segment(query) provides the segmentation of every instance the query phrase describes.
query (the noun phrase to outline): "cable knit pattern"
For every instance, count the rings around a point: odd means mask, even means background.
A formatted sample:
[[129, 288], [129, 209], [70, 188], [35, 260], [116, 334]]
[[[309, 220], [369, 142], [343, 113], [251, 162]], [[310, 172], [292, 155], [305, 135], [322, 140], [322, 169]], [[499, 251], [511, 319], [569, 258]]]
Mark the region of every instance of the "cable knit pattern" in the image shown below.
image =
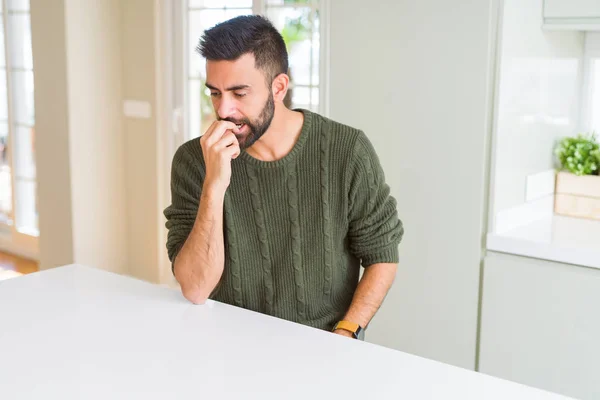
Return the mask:
[[361, 152], [360, 157], [362, 158], [362, 162], [366, 170], [366, 180], [368, 188], [368, 204], [367, 206], [369, 210], [372, 210], [375, 202], [377, 198], [377, 189], [375, 180], [373, 170], [369, 156], [367, 152]]
[[324, 129], [321, 132], [321, 158], [320, 162], [321, 174], [321, 189], [323, 213], [324, 256], [324, 287], [323, 294], [325, 299], [329, 297], [331, 293], [332, 267], [332, 247], [331, 224], [330, 210], [329, 187], [329, 171], [328, 167], [329, 161], [329, 141], [330, 135], [328, 131]]
[[232, 278], [232, 286], [234, 293], [234, 299], [235, 305], [242, 307], [243, 305], [242, 288], [241, 283], [240, 270], [239, 249], [237, 245], [237, 240], [236, 238], [237, 234], [234, 228], [235, 224], [231, 210], [231, 202], [229, 196], [226, 196], [224, 210], [225, 220], [226, 238], [228, 246], [228, 254], [230, 262], [228, 263], [229, 273]]
[[292, 244], [292, 262], [294, 270], [298, 313], [299, 318], [305, 318], [306, 310], [306, 298], [304, 281], [302, 267], [301, 242], [300, 231], [300, 223], [298, 209], [297, 178], [297, 174], [294, 166], [289, 168], [288, 180], [288, 199], [290, 223], [290, 229]]
[[272, 311], [274, 292], [273, 294], [273, 285], [271, 273], [271, 261], [269, 249], [269, 246], [261, 202], [259, 190], [260, 190], [255, 169], [249, 165], [246, 170], [248, 174], [251, 199], [256, 225], [258, 229], [258, 238], [260, 242], [260, 251], [262, 258], [262, 265], [265, 293], [266, 312], [269, 313]]
[[385, 176], [374, 149], [370, 141], [361, 133], [357, 139], [353, 155], [358, 161], [352, 170], [354, 175], [353, 183], [354, 203], [350, 208], [350, 225], [349, 234], [352, 253], [361, 259], [363, 265], [367, 266], [389, 258], [397, 253], [389, 245], [400, 241], [404, 233], [403, 225], [396, 215], [396, 201], [390, 194], [390, 188], [385, 182]]
[[[256, 159], [244, 151], [232, 163], [232, 177], [224, 203], [225, 269], [219, 285], [211, 295], [211, 299], [322, 329], [330, 329], [347, 311], [357, 286], [361, 267], [367, 268], [374, 263], [398, 263], [398, 250], [404, 231], [377, 155], [367, 136], [360, 130], [341, 124], [306, 110], [298, 110], [304, 114], [303, 126], [297, 141], [289, 153], [276, 161], [269, 162]], [[167, 250], [172, 263], [190, 234], [197, 213], [203, 181], [204, 162], [197, 138], [182, 145], [175, 154], [172, 166], [171, 185], [172, 203], [164, 212], [168, 229]]]

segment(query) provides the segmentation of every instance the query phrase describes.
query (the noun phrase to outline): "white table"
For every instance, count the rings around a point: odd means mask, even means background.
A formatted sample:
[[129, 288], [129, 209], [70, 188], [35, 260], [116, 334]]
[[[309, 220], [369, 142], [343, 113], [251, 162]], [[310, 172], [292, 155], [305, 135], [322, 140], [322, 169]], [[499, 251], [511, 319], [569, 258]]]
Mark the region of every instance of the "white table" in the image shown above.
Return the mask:
[[204, 305], [194, 305], [185, 300], [178, 291], [84, 266], [71, 265], [0, 282], [0, 399], [193, 399], [434, 399], [566, 399], [564, 397], [364, 342], [354, 340], [223, 304], [209, 301]]

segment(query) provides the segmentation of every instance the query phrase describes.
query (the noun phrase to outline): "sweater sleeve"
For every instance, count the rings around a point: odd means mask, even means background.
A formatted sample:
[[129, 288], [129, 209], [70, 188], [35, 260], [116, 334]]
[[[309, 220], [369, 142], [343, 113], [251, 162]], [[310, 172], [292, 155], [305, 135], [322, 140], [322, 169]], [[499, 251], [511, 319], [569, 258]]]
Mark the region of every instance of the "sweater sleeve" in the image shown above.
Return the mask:
[[377, 263], [397, 263], [399, 259], [398, 246], [404, 234], [403, 222], [397, 217], [396, 200], [390, 193], [390, 186], [386, 183], [384, 173], [374, 147], [364, 133], [360, 131], [356, 140], [354, 147], [347, 178], [349, 189], [349, 230], [348, 234], [350, 247], [350, 251], [359, 259], [364, 267]]
[[[193, 227], [198, 210], [202, 185], [204, 176], [200, 158], [201, 152], [199, 143], [195, 142], [185, 144], [179, 147], [175, 154], [172, 162], [171, 177], [171, 204], [163, 211], [166, 218], [166, 227], [168, 231], [166, 244], [168, 255], [173, 267], [175, 258], [183, 246]], [[197, 145], [199, 154], [193, 155], [192, 150], [190, 145]]]

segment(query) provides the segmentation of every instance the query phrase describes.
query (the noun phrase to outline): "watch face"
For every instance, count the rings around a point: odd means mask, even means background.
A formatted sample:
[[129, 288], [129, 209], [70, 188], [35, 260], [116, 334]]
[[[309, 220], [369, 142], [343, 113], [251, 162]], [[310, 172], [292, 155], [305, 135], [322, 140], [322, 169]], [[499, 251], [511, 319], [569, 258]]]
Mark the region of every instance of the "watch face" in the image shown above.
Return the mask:
[[355, 338], [359, 340], [364, 340], [365, 334], [365, 329], [359, 326], [355, 335]]

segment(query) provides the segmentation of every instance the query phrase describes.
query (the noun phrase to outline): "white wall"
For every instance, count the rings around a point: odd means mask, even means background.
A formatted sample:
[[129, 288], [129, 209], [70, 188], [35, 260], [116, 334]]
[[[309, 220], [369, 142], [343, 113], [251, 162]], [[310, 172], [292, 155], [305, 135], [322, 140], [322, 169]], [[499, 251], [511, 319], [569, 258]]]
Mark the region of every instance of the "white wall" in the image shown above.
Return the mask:
[[[32, 30], [36, 93], [36, 117], [40, 228], [40, 268], [46, 269], [74, 262], [78, 262], [156, 282], [171, 274], [164, 244], [164, 224], [162, 213], [164, 206], [164, 184], [157, 180], [169, 171], [160, 171], [159, 131], [166, 122], [157, 116], [157, 109], [161, 103], [157, 86], [157, 67], [165, 57], [157, 51], [156, 21], [159, 14], [156, 5], [167, 6], [165, 1], [130, 0], [125, 3], [117, 0], [97, 1], [63, 0], [55, 1], [31, 0]], [[146, 101], [150, 104], [152, 116], [148, 119], [124, 118], [122, 114], [123, 99]]]
[[69, 103], [67, 92], [67, 59], [64, 0], [50, 2], [42, 0], [31, 0], [31, 20], [35, 94], [36, 132], [36, 151], [37, 183], [39, 202], [39, 255], [40, 267], [44, 269], [74, 262], [71, 186], [71, 163], [69, 147], [70, 136], [68, 111]]
[[373, 142], [380, 157], [405, 227], [405, 236], [401, 246], [401, 262], [396, 282], [367, 332], [367, 340], [430, 358], [474, 369], [476, 343], [482, 227], [484, 220], [486, 149], [489, 128], [492, 40], [494, 22], [492, 10], [497, 4], [492, 1], [391, 0], [372, 3], [356, 0], [333, 0], [331, 6], [331, 117], [363, 129]]
[[523, 204], [525, 200], [526, 179], [528, 175], [553, 169], [555, 165], [553, 152], [556, 140], [561, 137], [576, 134], [578, 123], [580, 87], [582, 78], [582, 64], [584, 44], [584, 34], [580, 32], [542, 31], [542, 0], [505, 0], [502, 28], [496, 132], [493, 198], [494, 213]]
[[584, 103], [580, 115], [580, 126], [579, 130], [582, 132], [593, 132], [600, 133], [600, 72], [594, 76], [594, 71], [600, 63], [600, 32], [585, 32], [584, 69], [584, 73], [582, 91], [582, 96]]
[[[121, 82], [120, 13], [118, 0], [83, 2], [79, 0], [67, 0], [65, 4], [67, 51], [70, 147], [74, 256], [75, 262], [120, 272], [127, 272], [127, 230], [125, 192], [123, 132], [121, 114]], [[56, 235], [55, 231], [40, 232], [43, 241], [47, 235]]]
[[127, 198], [128, 212], [127, 219], [129, 246], [129, 274], [153, 282], [158, 282], [160, 274], [159, 267], [160, 253], [166, 253], [165, 243], [160, 241], [159, 231], [164, 225], [158, 194], [159, 175], [157, 158], [159, 153], [158, 140], [157, 114], [161, 111], [157, 109], [157, 90], [155, 82], [156, 67], [155, 30], [155, 2], [144, 0], [129, 0], [121, 3], [123, 22], [122, 46], [124, 50], [122, 55], [123, 89], [123, 98], [149, 103], [152, 111], [149, 119], [124, 118], [124, 137], [126, 150], [125, 171], [127, 182]]

